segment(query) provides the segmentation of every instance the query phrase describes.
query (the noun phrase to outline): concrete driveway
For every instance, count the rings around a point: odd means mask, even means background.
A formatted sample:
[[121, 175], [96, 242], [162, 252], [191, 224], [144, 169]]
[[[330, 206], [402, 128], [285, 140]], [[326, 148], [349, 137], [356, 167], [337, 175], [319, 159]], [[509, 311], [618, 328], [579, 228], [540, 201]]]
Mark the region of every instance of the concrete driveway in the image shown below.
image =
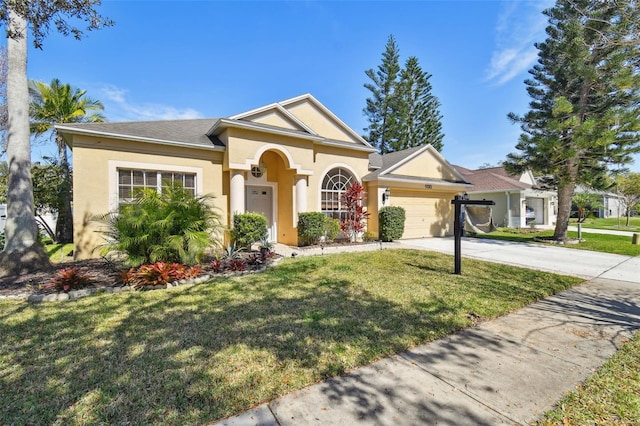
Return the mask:
[[[462, 238], [461, 251], [463, 257], [513, 265], [590, 279], [596, 277], [640, 284], [640, 257], [634, 257], [545, 245], [472, 238]], [[452, 236], [443, 238], [429, 238], [398, 241], [402, 246], [413, 248], [430, 250], [454, 255], [454, 240]], [[466, 272], [462, 263], [462, 275]]]

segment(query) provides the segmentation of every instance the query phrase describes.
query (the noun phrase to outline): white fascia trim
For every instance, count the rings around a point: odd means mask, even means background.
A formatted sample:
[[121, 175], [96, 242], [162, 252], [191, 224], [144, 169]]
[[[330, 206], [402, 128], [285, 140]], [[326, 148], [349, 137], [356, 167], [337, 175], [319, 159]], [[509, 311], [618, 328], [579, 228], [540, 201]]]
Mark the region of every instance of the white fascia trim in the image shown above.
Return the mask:
[[371, 152], [376, 152], [377, 150], [376, 148], [368, 146], [363, 146], [348, 142], [344, 142], [335, 140], [324, 140], [319, 143], [324, 145], [337, 147], [360, 151]]
[[140, 137], [123, 134], [90, 130], [82, 130], [61, 126], [55, 126], [56, 130], [61, 130], [68, 133], [82, 135], [101, 136], [109, 138], [141, 142], [147, 142], [162, 145], [177, 146], [181, 146], [198, 149], [213, 151], [223, 151], [227, 148], [214, 146], [209, 147], [197, 144], [193, 144], [184, 142]]
[[314, 135], [309, 135], [285, 129], [280, 129], [269, 127], [254, 123], [241, 121], [235, 121], [227, 119], [219, 119], [207, 133], [207, 135], [215, 134], [216, 130], [221, 128], [232, 127], [258, 131], [266, 133], [281, 135], [317, 141], [323, 141], [322, 137]]
[[380, 175], [386, 175], [395, 170], [402, 165], [413, 159], [417, 156], [422, 154], [425, 150], [429, 150], [435, 158], [450, 169], [453, 173], [456, 176], [462, 181], [468, 182], [468, 180], [452, 165], [430, 144], [426, 144], [424, 148], [417, 151], [408, 157], [401, 161], [396, 164], [390, 168], [380, 173]]
[[411, 160], [424, 152], [431, 145], [425, 145], [424, 147], [418, 150], [404, 159], [394, 165], [388, 169], [380, 173], [380, 176], [386, 175], [390, 173]]
[[252, 116], [261, 114], [266, 112], [270, 110], [276, 110], [283, 114], [287, 118], [297, 125], [303, 130], [313, 135], [317, 136], [317, 133], [311, 129], [296, 117], [284, 108], [278, 103], [274, 103], [247, 112], [228, 117], [229, 120], [240, 120], [245, 119]]
[[387, 177], [377, 179], [373, 179], [369, 181], [377, 181], [381, 184], [388, 183], [400, 183], [423, 184], [430, 184], [439, 186], [443, 187], [460, 188], [468, 188], [472, 185], [469, 184], [449, 182], [435, 179], [422, 179], [398, 178], [389, 176], [385, 176]]
[[264, 112], [270, 109], [276, 108], [279, 105], [276, 103], [273, 103], [260, 107], [254, 109], [246, 112], [241, 113], [228, 117], [228, 119], [233, 120], [238, 120], [243, 119], [250, 116]]
[[293, 121], [300, 126], [306, 131], [310, 133], [311, 135], [320, 136], [300, 120], [282, 106], [279, 104], [277, 104], [277, 109], [284, 114]]
[[372, 147], [372, 146], [338, 117], [326, 107], [311, 94], [307, 93], [278, 103], [282, 106], [297, 102], [301, 100], [308, 100], [312, 103], [331, 118], [337, 122], [345, 131], [350, 134], [356, 139], [368, 147]]

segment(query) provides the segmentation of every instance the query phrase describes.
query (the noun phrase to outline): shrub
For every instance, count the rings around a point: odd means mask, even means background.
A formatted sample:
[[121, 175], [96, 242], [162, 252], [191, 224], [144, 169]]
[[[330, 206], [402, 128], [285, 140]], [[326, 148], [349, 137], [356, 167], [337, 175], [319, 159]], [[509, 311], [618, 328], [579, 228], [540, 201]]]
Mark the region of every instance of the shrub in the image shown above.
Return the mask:
[[363, 235], [363, 241], [365, 242], [369, 242], [376, 241], [377, 239], [377, 234], [374, 232], [365, 232]]
[[178, 280], [195, 278], [200, 275], [202, 269], [198, 266], [189, 266], [177, 263], [161, 262], [143, 265], [136, 269], [132, 268], [121, 272], [121, 281], [126, 284], [129, 284], [136, 288], [150, 286], [164, 285]]
[[338, 219], [331, 218], [329, 217], [325, 217], [325, 224], [324, 222], [326, 240], [331, 241], [335, 240], [338, 235], [339, 235], [341, 231], [340, 222]]
[[365, 193], [364, 188], [358, 181], [352, 183], [350, 187], [345, 190], [342, 196], [342, 200], [346, 214], [346, 218], [342, 221], [340, 223], [341, 230], [348, 236], [351, 242], [354, 242], [359, 234], [364, 231], [369, 214], [363, 207], [363, 202]]
[[227, 265], [230, 271], [244, 271], [246, 268], [246, 263], [244, 259], [235, 258], [233, 259], [229, 259]]
[[298, 241], [300, 246], [316, 244], [325, 233], [325, 225], [328, 218], [323, 212], [304, 212], [303, 213], [299, 213], [298, 218], [297, 230], [298, 234]]
[[405, 211], [402, 207], [396, 206], [387, 206], [380, 209], [379, 214], [379, 236], [382, 241], [392, 241], [401, 238], [404, 231], [405, 221]]
[[238, 247], [249, 249], [253, 243], [266, 239], [268, 235], [266, 218], [263, 214], [259, 213], [248, 212], [234, 215], [233, 224], [232, 236]]
[[133, 266], [158, 262], [175, 262], [189, 264], [198, 263], [214, 243], [222, 227], [219, 214], [209, 206], [209, 202], [213, 197], [209, 196], [195, 197], [178, 184], [163, 186], [162, 194], [150, 189], [142, 191], [139, 198], [132, 204], [123, 205], [117, 210], [100, 218], [108, 226], [103, 232], [108, 242], [101, 247], [101, 254], [122, 253], [126, 255], [126, 261]]
[[71, 290], [80, 289], [88, 286], [91, 282], [90, 278], [79, 270], [80, 269], [72, 267], [62, 269], [56, 272], [55, 276], [45, 285], [45, 288], [49, 288], [66, 292]]

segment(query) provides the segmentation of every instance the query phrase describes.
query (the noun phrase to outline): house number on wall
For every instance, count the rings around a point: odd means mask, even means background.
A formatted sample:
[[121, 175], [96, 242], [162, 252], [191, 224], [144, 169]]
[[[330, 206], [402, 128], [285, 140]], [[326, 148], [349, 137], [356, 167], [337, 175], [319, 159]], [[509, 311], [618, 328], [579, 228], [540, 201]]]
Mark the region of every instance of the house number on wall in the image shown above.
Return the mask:
[[425, 188], [428, 189], [432, 189], [432, 185], [428, 184], [425, 184]]

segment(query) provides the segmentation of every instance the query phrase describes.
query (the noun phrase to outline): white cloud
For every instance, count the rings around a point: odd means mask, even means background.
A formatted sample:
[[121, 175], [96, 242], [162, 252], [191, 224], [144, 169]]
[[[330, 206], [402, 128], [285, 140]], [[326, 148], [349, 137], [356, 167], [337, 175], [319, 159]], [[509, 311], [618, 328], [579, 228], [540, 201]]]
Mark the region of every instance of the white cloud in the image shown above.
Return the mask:
[[547, 17], [541, 13], [544, 9], [553, 5], [552, 1], [546, 0], [533, 2], [507, 2], [503, 11], [499, 17], [496, 26], [496, 43], [486, 75], [486, 81], [499, 85], [506, 83], [527, 70], [536, 62], [538, 52], [533, 43], [544, 41], [545, 37], [544, 29], [547, 23]]
[[105, 106], [105, 114], [110, 121], [139, 121], [162, 120], [203, 118], [203, 115], [195, 109], [191, 108], [179, 109], [168, 105], [152, 103], [134, 103], [128, 100], [128, 90], [111, 85], [106, 85], [99, 88], [98, 91], [102, 95], [98, 99], [102, 99]]

